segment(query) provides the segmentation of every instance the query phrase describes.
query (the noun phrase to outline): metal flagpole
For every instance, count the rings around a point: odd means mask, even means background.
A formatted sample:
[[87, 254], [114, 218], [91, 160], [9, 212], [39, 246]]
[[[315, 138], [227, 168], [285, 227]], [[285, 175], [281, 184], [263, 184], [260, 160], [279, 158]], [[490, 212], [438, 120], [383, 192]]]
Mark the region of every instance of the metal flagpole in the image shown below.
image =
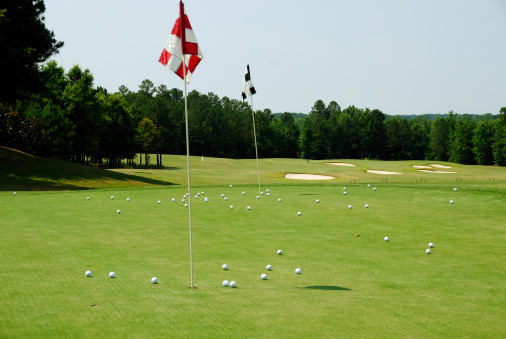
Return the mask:
[[186, 77], [185, 60], [185, 56], [183, 53], [183, 76], [184, 84], [185, 106], [185, 112], [186, 134], [187, 158], [187, 166], [188, 186], [188, 190], [189, 198], [188, 196], [189, 218], [190, 245], [190, 252], [191, 274], [191, 289], [194, 289], [193, 270], [193, 259], [192, 236], [192, 213], [191, 202], [192, 198], [191, 189], [190, 173], [189, 142], [188, 116], [187, 101], [187, 88]]
[[259, 196], [261, 193], [260, 179], [259, 170], [259, 163], [257, 145], [256, 133], [255, 122], [253, 105], [253, 101], [252, 97], [253, 97], [252, 95], [250, 96], [251, 100], [251, 106], [253, 121], [254, 132], [255, 148], [256, 153], [257, 171], [258, 178], [259, 192]]

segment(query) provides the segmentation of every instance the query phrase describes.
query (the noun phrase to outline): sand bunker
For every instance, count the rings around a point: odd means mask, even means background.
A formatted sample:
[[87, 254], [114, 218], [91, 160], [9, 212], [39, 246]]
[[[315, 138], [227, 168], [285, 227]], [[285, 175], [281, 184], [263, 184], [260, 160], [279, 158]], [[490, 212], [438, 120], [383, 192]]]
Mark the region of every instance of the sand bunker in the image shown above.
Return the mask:
[[430, 169], [433, 167], [429, 166], [415, 165], [411, 166], [415, 168], [426, 169]]
[[417, 171], [432, 173], [447, 173], [451, 174], [454, 173], [458, 173], [456, 172], [443, 171], [429, 170], [419, 170]]
[[368, 173], [383, 174], [391, 175], [394, 174], [402, 174], [404, 173], [394, 172], [385, 171], [377, 170], [367, 170]]
[[304, 174], [287, 173], [284, 177], [284, 178], [289, 179], [308, 180], [329, 180], [334, 179], [334, 177], [325, 175]]
[[326, 164], [340, 166], [356, 166], [356, 165], [348, 163], [324, 163]]
[[438, 168], [453, 168], [450, 166], [448, 166], [436, 164], [430, 164], [427, 166], [430, 166]]

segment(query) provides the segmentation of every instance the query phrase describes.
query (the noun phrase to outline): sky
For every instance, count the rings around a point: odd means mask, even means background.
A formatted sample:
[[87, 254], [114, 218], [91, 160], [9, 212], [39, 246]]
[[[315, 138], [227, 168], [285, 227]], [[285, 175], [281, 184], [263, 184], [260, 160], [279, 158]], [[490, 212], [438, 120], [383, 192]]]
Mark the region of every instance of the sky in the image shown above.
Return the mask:
[[[269, 108], [273, 113], [284, 112], [309, 113], [317, 100], [325, 102], [336, 101], [343, 109], [352, 105], [359, 108], [379, 109], [389, 115], [440, 113], [498, 114], [500, 108], [506, 106], [506, 1], [502, 0], [263, 0], [185, 0], [185, 8], [204, 57], [192, 76], [188, 91], [196, 90], [202, 94], [213, 93], [219, 96], [240, 100], [246, 64], [250, 64], [251, 78], [257, 92], [253, 97], [254, 110]], [[149, 79], [157, 86], [184, 89], [183, 80], [157, 62], [179, 12], [179, 0], [46, 0], [45, 25], [65, 45], [53, 59], [67, 71], [76, 64], [92, 73], [97, 87], [102, 86], [113, 94], [122, 84], [135, 93], [143, 80]]]

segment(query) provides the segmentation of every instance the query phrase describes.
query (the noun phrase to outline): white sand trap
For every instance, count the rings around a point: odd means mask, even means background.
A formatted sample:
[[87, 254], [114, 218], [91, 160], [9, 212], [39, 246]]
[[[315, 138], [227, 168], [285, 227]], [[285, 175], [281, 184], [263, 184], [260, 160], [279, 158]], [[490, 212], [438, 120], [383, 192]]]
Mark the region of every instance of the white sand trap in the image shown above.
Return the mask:
[[381, 174], [393, 175], [394, 174], [402, 174], [404, 173], [394, 172], [385, 171], [377, 170], [367, 170], [368, 173]]
[[326, 164], [340, 166], [356, 166], [356, 165], [348, 163], [324, 163]]
[[415, 165], [411, 166], [415, 168], [426, 169], [430, 169], [433, 167], [429, 166]]
[[451, 174], [454, 173], [458, 173], [456, 172], [443, 171], [429, 170], [425, 170], [421, 169], [423, 170], [418, 170], [418, 171], [430, 173], [447, 173]]
[[307, 180], [329, 180], [334, 179], [334, 177], [325, 175], [304, 174], [289, 173], [288, 173], [283, 177], [287, 179]]
[[453, 168], [450, 166], [448, 166], [436, 164], [430, 164], [429, 166], [435, 167], [438, 168]]

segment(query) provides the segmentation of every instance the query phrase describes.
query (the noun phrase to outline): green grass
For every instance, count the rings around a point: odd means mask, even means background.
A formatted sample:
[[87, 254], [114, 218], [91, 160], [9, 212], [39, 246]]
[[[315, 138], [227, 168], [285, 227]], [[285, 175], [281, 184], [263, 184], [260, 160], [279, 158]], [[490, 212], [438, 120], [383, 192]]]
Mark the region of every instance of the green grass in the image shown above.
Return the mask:
[[[204, 159], [192, 158], [192, 195], [204, 191], [210, 202], [192, 199], [195, 290], [190, 290], [190, 252], [187, 209], [181, 200], [186, 191], [186, 158], [168, 155], [164, 161], [169, 170], [120, 170], [118, 175], [144, 176], [145, 187], [117, 187], [78, 191], [38, 192], [19, 190], [15, 197], [10, 189], [0, 193], [0, 287], [0, 337], [148, 337], [356, 337], [503, 337], [506, 332], [506, 225], [506, 170], [502, 168], [449, 164], [457, 174], [418, 173], [411, 165], [432, 162], [388, 162], [347, 160], [358, 166], [346, 168], [292, 159], [261, 159], [260, 165], [263, 190], [270, 189], [271, 196], [257, 199], [258, 191], [255, 160]], [[281, 178], [287, 172], [335, 175], [336, 179], [323, 182], [303, 182]], [[101, 187], [101, 179], [83, 177], [78, 187]], [[366, 168], [405, 173], [388, 176], [365, 173]], [[225, 279], [237, 281], [238, 289], [224, 288], [220, 283]], [[424, 254], [429, 241], [435, 244], [431, 255]], [[156, 186], [156, 182], [169, 182], [182, 185]], [[149, 283], [152, 276], [158, 277], [159, 285]], [[84, 277], [85, 270], [93, 271], [93, 278]], [[108, 278], [109, 271], [116, 271], [117, 279]], [[266, 264], [273, 265], [273, 272], [265, 271]], [[267, 281], [260, 280], [261, 273], [268, 273]], [[221, 269], [223, 262], [229, 265], [228, 272]], [[296, 266], [302, 269], [301, 276], [294, 273]], [[368, 182], [378, 189], [367, 188]]]

